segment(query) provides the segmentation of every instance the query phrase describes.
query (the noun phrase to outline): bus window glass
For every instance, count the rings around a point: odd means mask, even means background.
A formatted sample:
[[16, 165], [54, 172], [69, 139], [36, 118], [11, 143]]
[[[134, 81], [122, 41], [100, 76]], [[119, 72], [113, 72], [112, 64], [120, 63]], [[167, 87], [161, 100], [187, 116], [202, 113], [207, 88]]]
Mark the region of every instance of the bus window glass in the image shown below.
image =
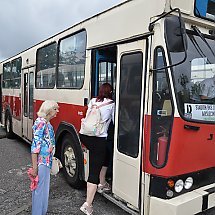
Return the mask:
[[120, 78], [119, 101], [118, 136], [118, 150], [123, 153], [129, 156], [133, 157], [137, 157], [139, 152], [139, 146], [140, 124], [140, 113], [141, 103], [142, 81], [143, 57], [142, 53], [135, 53], [123, 55], [121, 59], [120, 72]]
[[20, 88], [21, 80], [21, 58], [19, 58], [13, 61], [12, 62], [12, 71], [11, 69], [12, 75], [12, 82], [13, 88]]
[[29, 118], [32, 119], [33, 119], [33, 93], [34, 81], [34, 77], [33, 72], [30, 72], [29, 75]]
[[113, 86], [115, 86], [115, 73], [114, 75], [116, 68], [116, 63], [108, 62], [99, 62], [99, 86], [100, 86], [105, 83], [108, 83], [112, 85]]
[[10, 62], [3, 65], [3, 88], [8, 88], [12, 87], [11, 76], [11, 64]]
[[[167, 72], [164, 68], [163, 70], [154, 71], [153, 76], [153, 82], [152, 105], [151, 122], [150, 157], [151, 162], [155, 167], [160, 166], [164, 166], [168, 151], [167, 144], [169, 143], [171, 131], [171, 125], [173, 121], [173, 112], [171, 91], [167, 74]], [[155, 49], [155, 53], [154, 60], [155, 58], [154, 68], [162, 68], [166, 65], [165, 61], [163, 48], [159, 47]], [[163, 145], [159, 147], [159, 144]], [[161, 151], [161, 147], [163, 147], [162, 149]]]
[[37, 62], [36, 69], [37, 67], [36, 78], [36, 87], [39, 88], [53, 88], [55, 85], [55, 78], [56, 62], [56, 58], [57, 48], [56, 43], [53, 43], [38, 50], [37, 55]]
[[61, 88], [81, 88], [83, 84], [84, 78], [85, 65], [86, 55], [86, 30], [66, 38], [60, 41], [59, 56], [58, 72], [57, 79], [57, 86]]
[[[185, 62], [173, 68], [173, 74], [177, 96], [179, 106], [179, 110], [182, 116], [183, 117], [188, 120], [195, 121], [215, 122], [215, 56], [214, 52], [215, 48], [215, 42], [213, 37], [205, 37], [207, 43], [198, 35], [197, 35], [192, 32], [188, 32], [188, 45], [187, 58]], [[170, 52], [171, 58], [173, 63], [182, 57], [183, 53], [174, 53]]]
[[209, 19], [215, 21], [215, 0], [196, 0], [195, 3], [195, 15], [199, 17]]
[[29, 102], [28, 97], [28, 74], [26, 74], [28, 73], [24, 74], [24, 116], [27, 117], [28, 115], [28, 100]]

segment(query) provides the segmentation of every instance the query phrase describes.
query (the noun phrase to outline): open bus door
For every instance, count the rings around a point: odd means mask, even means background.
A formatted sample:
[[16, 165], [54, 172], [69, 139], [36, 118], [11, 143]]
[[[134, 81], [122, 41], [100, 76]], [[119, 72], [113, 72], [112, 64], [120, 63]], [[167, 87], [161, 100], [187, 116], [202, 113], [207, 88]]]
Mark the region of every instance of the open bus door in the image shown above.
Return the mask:
[[32, 139], [32, 134], [33, 116], [33, 95], [34, 77], [34, 67], [26, 69], [23, 70], [23, 87], [22, 92], [23, 90], [22, 97], [22, 110], [23, 116], [22, 121], [23, 137], [31, 141]]
[[0, 75], [0, 114], [1, 112], [0, 117], [0, 123], [2, 123], [3, 125], [2, 118], [2, 79], [3, 75]]
[[102, 48], [93, 50], [92, 55], [93, 60], [93, 64], [92, 85], [91, 89], [92, 89], [91, 93], [91, 97], [93, 97], [98, 96], [99, 90], [99, 88], [102, 84], [107, 83], [111, 84], [113, 88], [113, 95], [115, 95], [115, 91], [116, 79], [115, 75], [116, 61], [116, 46], [112, 46], [110, 47]]
[[144, 96], [144, 81], [145, 77], [143, 71], [145, 67], [145, 58], [146, 43], [145, 39], [140, 41], [119, 45], [118, 46], [118, 57], [117, 74], [116, 105], [115, 127], [113, 169], [113, 193], [118, 197], [127, 203], [128, 207], [131, 204], [133, 209], [140, 210], [140, 204], [139, 204], [141, 193], [141, 183], [144, 183], [142, 177], [142, 154], [143, 132], [143, 118]]

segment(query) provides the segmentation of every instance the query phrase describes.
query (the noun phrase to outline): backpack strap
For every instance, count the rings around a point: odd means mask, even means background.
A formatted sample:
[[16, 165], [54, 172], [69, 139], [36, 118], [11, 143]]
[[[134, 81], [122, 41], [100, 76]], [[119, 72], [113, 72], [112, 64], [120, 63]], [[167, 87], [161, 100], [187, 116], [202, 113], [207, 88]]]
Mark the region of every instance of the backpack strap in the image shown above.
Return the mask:
[[[113, 99], [112, 101], [107, 102], [103, 104], [97, 106], [97, 108], [103, 107], [104, 106], [114, 103]], [[95, 105], [96, 105], [96, 104], [95, 103]]]

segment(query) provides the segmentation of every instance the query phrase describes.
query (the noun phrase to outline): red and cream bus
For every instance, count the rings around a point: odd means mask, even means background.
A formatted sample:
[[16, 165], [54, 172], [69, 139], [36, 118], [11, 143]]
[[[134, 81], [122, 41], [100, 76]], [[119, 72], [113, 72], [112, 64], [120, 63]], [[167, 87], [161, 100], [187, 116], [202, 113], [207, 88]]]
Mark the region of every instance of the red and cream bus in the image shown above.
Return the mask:
[[8, 139], [15, 134], [30, 142], [32, 138], [32, 125], [39, 107], [43, 101], [49, 99], [57, 101], [60, 107], [60, 111], [56, 119], [52, 123], [56, 132], [57, 150], [57, 155], [63, 163], [63, 172], [68, 183], [74, 187], [80, 187], [83, 181], [87, 181], [88, 171], [88, 152], [80, 142], [78, 134], [81, 120], [85, 114], [88, 102], [90, 98], [97, 95], [99, 86], [106, 81], [114, 85], [114, 93], [116, 104], [116, 108], [113, 143], [113, 162], [111, 183], [112, 191], [104, 196], [132, 214], [151, 215], [191, 215], [199, 213], [215, 206], [215, 102], [213, 98], [201, 100], [201, 82], [207, 78], [213, 78], [215, 74], [215, 0], [128, 0], [104, 12], [94, 16], [61, 32], [42, 42], [0, 63], [0, 69], [2, 77], [2, 122], [6, 128]]

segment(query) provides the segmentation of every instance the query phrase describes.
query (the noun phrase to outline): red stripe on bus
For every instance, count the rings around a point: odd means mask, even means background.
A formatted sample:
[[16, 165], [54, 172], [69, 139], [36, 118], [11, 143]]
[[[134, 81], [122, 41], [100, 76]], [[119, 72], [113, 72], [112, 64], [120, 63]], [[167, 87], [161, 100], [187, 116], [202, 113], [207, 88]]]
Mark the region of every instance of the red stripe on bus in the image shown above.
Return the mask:
[[12, 96], [3, 96], [2, 99], [2, 109], [4, 113], [6, 111], [6, 107], [9, 106], [13, 117], [17, 119], [17, 120], [21, 120], [21, 99], [20, 97]]
[[[75, 126], [77, 133], [80, 129], [80, 126], [81, 120], [84, 116], [86, 112], [87, 107], [85, 106], [71, 104], [61, 103], [58, 102], [59, 108], [59, 113], [58, 113], [56, 118], [52, 119], [51, 124], [53, 125], [55, 132], [62, 121], [69, 123]], [[37, 117], [36, 113], [37, 113], [43, 101], [39, 100], [35, 100], [34, 105], [34, 121]]]
[[[145, 150], [143, 158], [143, 171], [152, 174], [166, 176], [166, 177], [175, 176], [213, 167], [215, 166], [214, 151], [215, 153], [215, 139], [209, 140], [210, 134], [214, 134], [212, 135], [215, 136], [214, 125], [210, 124], [203, 124], [187, 122], [180, 118], [174, 118], [171, 141], [168, 155], [168, 159], [165, 167], [159, 169], [152, 166], [150, 162], [149, 156], [150, 150], [150, 132], [146, 133], [146, 130], [150, 131], [151, 125], [151, 116], [146, 116], [147, 122], [147, 130], [145, 127]], [[201, 127], [198, 131], [184, 129], [184, 124]]]

